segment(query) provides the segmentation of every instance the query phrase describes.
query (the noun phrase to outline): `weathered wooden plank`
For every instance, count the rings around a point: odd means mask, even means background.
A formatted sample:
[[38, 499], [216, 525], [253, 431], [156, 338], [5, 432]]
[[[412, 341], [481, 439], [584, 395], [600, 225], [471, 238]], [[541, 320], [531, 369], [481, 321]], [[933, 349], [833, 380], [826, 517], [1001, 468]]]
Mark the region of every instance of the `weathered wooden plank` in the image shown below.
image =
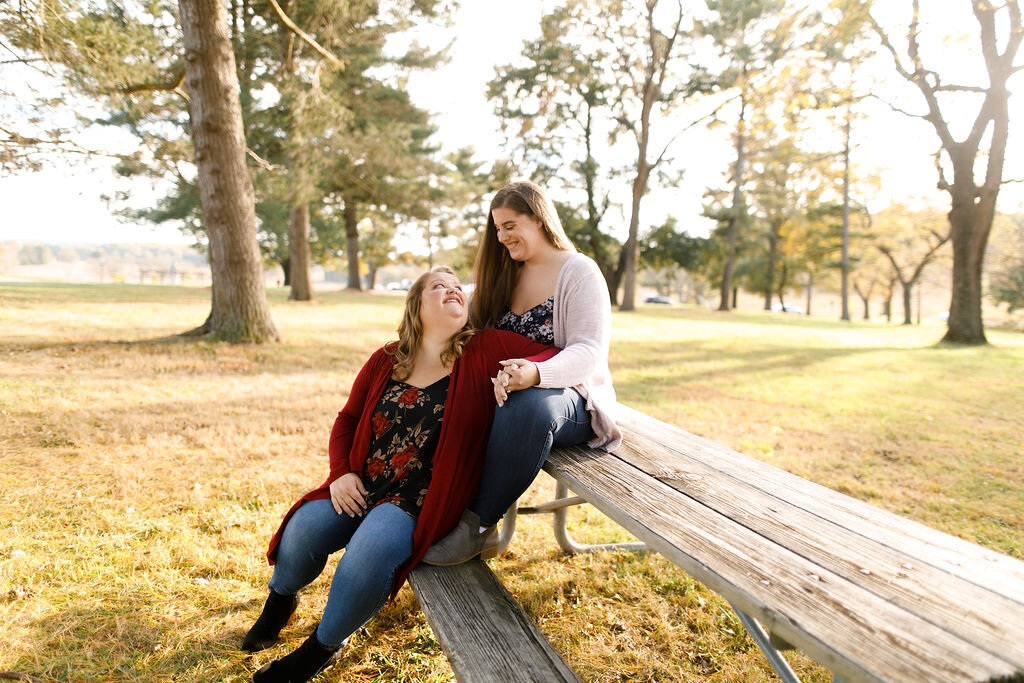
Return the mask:
[[546, 468], [601, 511], [679, 566], [847, 681], [977, 681], [1016, 673], [1014, 665], [965, 641], [766, 538], [655, 479], [616, 456], [576, 447], [551, 452]]
[[[857, 584], [1009, 661], [1024, 670], [1024, 606], [993, 589], [951, 574], [905, 551], [902, 544], [892, 547], [806, 511], [800, 499], [782, 498], [760, 478], [752, 483], [722, 472], [713, 465], [694, 457], [672, 444], [665, 445], [647, 432], [643, 435], [631, 433], [616, 455], [647, 473], [656, 473], [657, 479], [775, 542]], [[976, 552], [990, 552], [974, 546]]]
[[628, 439], [650, 439], [684, 453], [785, 500], [796, 501], [807, 511], [914, 557], [919, 560], [1024, 604], [1024, 562], [944, 533], [801, 478], [621, 405], [618, 421]]
[[574, 681], [580, 680], [482, 561], [475, 560], [461, 565], [450, 567], [435, 567], [423, 564], [417, 566], [410, 575], [410, 583], [430, 626], [445, 652], [457, 679], [463, 683], [491, 683], [498, 681], [516, 683]]

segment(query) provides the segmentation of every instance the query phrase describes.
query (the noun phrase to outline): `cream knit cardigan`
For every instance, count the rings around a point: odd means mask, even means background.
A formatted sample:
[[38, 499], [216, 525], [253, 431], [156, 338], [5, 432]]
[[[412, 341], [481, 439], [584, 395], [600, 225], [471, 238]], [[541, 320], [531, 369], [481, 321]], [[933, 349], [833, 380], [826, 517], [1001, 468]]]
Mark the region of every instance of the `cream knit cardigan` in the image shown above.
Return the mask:
[[572, 387], [585, 399], [596, 438], [589, 442], [590, 446], [612, 452], [620, 443], [623, 437], [614, 420], [616, 399], [608, 364], [611, 324], [610, 299], [605, 281], [596, 263], [584, 254], [576, 253], [563, 264], [556, 283], [554, 294], [553, 321], [554, 344], [564, 350], [549, 360], [537, 363], [542, 388]]

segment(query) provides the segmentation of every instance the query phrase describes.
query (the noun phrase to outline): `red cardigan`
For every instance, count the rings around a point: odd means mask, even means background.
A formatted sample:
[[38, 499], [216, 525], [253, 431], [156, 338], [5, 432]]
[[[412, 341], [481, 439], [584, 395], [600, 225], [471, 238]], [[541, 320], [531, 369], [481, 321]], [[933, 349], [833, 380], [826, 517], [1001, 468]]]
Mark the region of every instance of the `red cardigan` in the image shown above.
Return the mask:
[[[556, 355], [559, 349], [540, 344], [514, 333], [491, 329], [479, 330], [463, 349], [462, 357], [453, 364], [441, 431], [434, 455], [431, 481], [414, 531], [412, 557], [396, 571], [391, 594], [393, 600], [411, 570], [419, 563], [429, 547], [449, 533], [457, 523], [463, 511], [475, 498], [483, 468], [483, 459], [496, 404], [490, 379], [500, 368], [498, 361], [511, 358], [529, 358], [540, 362]], [[323, 484], [297, 501], [287, 513], [271, 540], [267, 554], [270, 564], [274, 564], [277, 547], [287, 521], [303, 502], [330, 498], [329, 485], [347, 472], [361, 473], [368, 454], [372, 434], [370, 418], [392, 373], [394, 361], [385, 351], [385, 347], [377, 350], [364, 365], [354, 381], [347, 403], [336, 419], [329, 441], [330, 472]]]

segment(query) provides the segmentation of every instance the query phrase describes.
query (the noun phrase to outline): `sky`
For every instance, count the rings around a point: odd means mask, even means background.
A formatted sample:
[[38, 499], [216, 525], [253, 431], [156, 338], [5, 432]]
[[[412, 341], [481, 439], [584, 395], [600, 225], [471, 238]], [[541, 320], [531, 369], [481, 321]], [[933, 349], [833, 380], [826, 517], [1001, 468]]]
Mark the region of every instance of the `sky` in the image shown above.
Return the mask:
[[[485, 84], [494, 76], [494, 65], [515, 62], [524, 41], [538, 35], [541, 15], [555, 4], [550, 0], [519, 0], [514, 11], [502, 13], [497, 26], [492, 3], [462, 2], [453, 27], [440, 41], [455, 37], [451, 62], [439, 71], [414, 75], [408, 83], [414, 101], [434, 113], [441, 143], [447, 151], [471, 144], [483, 161], [504, 156], [498, 121], [484, 95]], [[118, 190], [128, 190], [133, 206], [145, 206], [158, 198], [160, 189], [147, 180], [124, 186], [102, 162], [88, 165], [60, 162], [40, 172], [0, 177], [0, 203], [4, 208], [0, 224], [0, 239], [64, 244], [118, 242], [189, 243], [174, 226], [126, 223], [111, 214], [117, 206], [101, 198]], [[872, 197], [868, 208], [878, 209], [891, 198], [924, 199], [945, 207], [948, 198], [935, 190], [936, 174], [931, 157], [938, 145], [930, 124], [892, 111], [887, 104], [874, 99], [865, 105], [870, 117], [854, 131], [853, 163], [859, 173], [878, 173], [883, 179], [878, 196]], [[644, 200], [641, 228], [662, 223], [668, 215], [676, 215], [682, 226], [699, 235], [711, 226], [700, 214], [704, 191], [708, 186], [725, 187], [725, 174], [733, 156], [726, 128], [711, 132], [699, 126], [679, 138], [672, 150], [684, 172], [682, 183], [669, 189], [655, 189]], [[964, 54], [957, 27], [975, 22], [969, 13], [957, 16], [944, 2], [943, 15], [924, 19], [940, 23], [929, 33], [942, 39], [929, 46], [944, 69], [970, 69], [974, 55]], [[876, 69], [884, 80], [878, 87], [889, 104], [920, 112], [921, 96], [891, 72], [891, 59], [881, 54]], [[628, 218], [629, 181], [624, 179], [618, 199], [624, 207], [610, 216], [610, 231], [624, 239]], [[1004, 186], [999, 207], [1006, 212], [1024, 208], [1024, 183]], [[1005, 177], [1024, 177], [1024, 154], [1014, 149], [1012, 136]], [[704, 113], [706, 106], [682, 111], [674, 125], [684, 125]], [[900, 21], [897, 2], [886, 2], [883, 21]], [[125, 135], [106, 138], [103, 143], [116, 146], [131, 143]], [[1015, 104], [1011, 117], [1021, 110]]]

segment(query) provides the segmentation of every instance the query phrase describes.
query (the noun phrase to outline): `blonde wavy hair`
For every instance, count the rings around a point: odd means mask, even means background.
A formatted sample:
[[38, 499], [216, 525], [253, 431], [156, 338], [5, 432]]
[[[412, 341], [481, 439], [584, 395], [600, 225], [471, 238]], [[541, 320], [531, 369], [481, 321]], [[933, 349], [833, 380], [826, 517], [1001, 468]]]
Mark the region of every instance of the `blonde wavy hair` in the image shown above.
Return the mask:
[[[406, 298], [404, 313], [398, 329], [399, 340], [387, 346], [385, 351], [395, 359], [393, 378], [403, 381], [411, 375], [416, 355], [423, 337], [423, 327], [420, 315], [422, 297], [427, 281], [432, 274], [445, 273], [457, 278], [453, 270], [446, 266], [437, 266], [421, 275], [410, 288]], [[441, 353], [441, 361], [447, 367], [461, 357], [464, 347], [476, 332], [467, 318], [467, 323], [450, 338], [448, 347]]]

